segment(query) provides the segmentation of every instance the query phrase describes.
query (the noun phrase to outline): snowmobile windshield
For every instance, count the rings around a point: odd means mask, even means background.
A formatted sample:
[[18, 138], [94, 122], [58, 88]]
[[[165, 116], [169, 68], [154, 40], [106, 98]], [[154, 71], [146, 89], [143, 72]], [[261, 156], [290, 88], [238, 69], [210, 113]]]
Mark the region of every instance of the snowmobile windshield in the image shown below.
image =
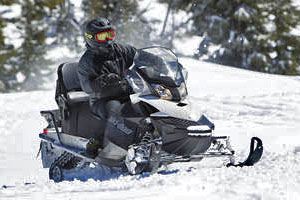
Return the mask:
[[161, 47], [151, 47], [138, 50], [136, 54], [134, 59], [134, 63], [127, 74], [131, 81], [129, 81], [133, 89], [137, 93], [142, 93], [146, 95], [153, 94], [163, 99], [175, 101], [179, 101], [183, 99], [187, 96], [187, 91], [185, 82], [185, 78], [182, 65], [178, 63], [177, 56], [169, 49]]
[[176, 55], [170, 50], [165, 48], [159, 47], [148, 48], [139, 50], [135, 57], [134, 62], [136, 69], [143, 77], [147, 82], [156, 84], [160, 84], [164, 85], [168, 87], [180, 87], [181, 83], [184, 82], [184, 78], [182, 74], [181, 68], [178, 62]]

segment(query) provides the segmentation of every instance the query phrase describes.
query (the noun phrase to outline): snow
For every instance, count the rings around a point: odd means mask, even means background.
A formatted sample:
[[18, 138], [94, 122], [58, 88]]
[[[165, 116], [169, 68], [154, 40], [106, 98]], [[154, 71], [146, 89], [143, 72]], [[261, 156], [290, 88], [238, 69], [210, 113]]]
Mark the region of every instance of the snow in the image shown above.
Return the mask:
[[70, 0], [70, 1], [74, 6], [74, 10], [75, 8], [74, 13], [75, 19], [79, 20], [80, 22], [84, 21], [84, 14], [81, 9], [82, 0]]
[[[47, 52], [46, 59], [50, 59], [55, 58], [56, 62], [58, 60], [62, 60], [71, 59], [77, 56], [78, 54], [75, 52], [71, 50], [65, 46], [59, 46], [54, 48], [53, 48]], [[84, 50], [85, 49], [81, 50], [84, 51]]]
[[[159, 2], [158, 4], [157, 0], [143, 0], [139, 1], [139, 6], [140, 10], [142, 10], [146, 9], [148, 11], [144, 13], [143, 16], [144, 17], [149, 20], [154, 20], [160, 22], [158, 23], [153, 23], [152, 26], [153, 29], [156, 30], [156, 35], [158, 35], [162, 29], [162, 24], [164, 19], [167, 12], [167, 4], [159, 5]], [[152, 39], [154, 39], [153, 37]]]
[[[147, 11], [143, 15], [146, 19], [158, 21], [158, 23], [153, 24], [152, 27], [155, 31], [154, 37], [156, 37], [160, 35], [163, 28], [163, 23], [167, 14], [168, 4], [161, 4], [156, 0], [140, 0], [139, 3], [139, 8], [142, 10], [146, 9]], [[179, 34], [179, 38], [174, 38], [174, 51], [181, 54], [183, 56], [193, 56], [197, 52], [200, 43], [204, 38], [199, 36], [193, 35], [195, 36], [182, 37], [186, 30], [186, 26], [190, 29], [193, 23], [191, 22], [187, 24], [187, 25], [180, 28], [176, 31], [181, 34]], [[181, 23], [186, 21], [192, 15], [179, 10], [173, 15], [170, 12], [168, 19], [168, 23], [167, 23], [165, 32], [170, 32], [173, 30], [172, 23], [176, 26], [180, 25]], [[150, 39], [156, 39], [152, 38]]]
[[[19, 48], [22, 44], [23, 40], [22, 38], [22, 34], [18, 28], [13, 24], [11, 23], [7, 23], [5, 28], [3, 28], [3, 32], [5, 37], [5, 43], [13, 45], [15, 48]], [[14, 5], [8, 6], [1, 5], [0, 8], [1, 18], [7, 19], [11, 19], [19, 17], [21, 14], [21, 6], [17, 4], [12, 4]]]
[[22, 37], [22, 33], [20, 31], [14, 24], [8, 23], [6, 27], [3, 30], [4, 34], [6, 38], [5, 37], [5, 42], [6, 44], [10, 44], [14, 46], [16, 48], [20, 48], [23, 43], [24, 39]]
[[1, 17], [9, 19], [15, 18], [20, 16], [21, 12], [21, 5], [15, 4], [10, 5], [12, 6], [8, 6], [2, 5], [0, 7], [0, 12], [2, 16]]
[[[57, 108], [54, 99], [55, 81], [48, 86], [49, 90], [6, 94], [0, 94], [0, 200], [15, 199], [43, 199], [47, 200], [72, 199], [159, 199], [229, 199], [233, 200], [248, 199], [284, 199], [295, 200], [299, 199], [300, 171], [300, 77], [292, 77], [266, 74], [203, 62], [188, 58], [180, 58], [180, 62], [189, 70], [188, 86], [190, 98], [216, 125], [215, 135], [230, 135], [234, 147], [237, 151], [238, 158], [242, 159], [246, 157], [249, 149], [250, 137], [257, 136], [263, 140], [265, 151], [262, 160], [253, 167], [241, 168], [227, 168], [223, 166], [224, 159], [206, 159], [197, 163], [178, 163], [169, 166], [165, 173], [151, 175], [145, 174], [141, 176], [117, 176], [107, 180], [67, 181], [60, 183], [54, 183], [48, 179], [48, 169], [43, 169], [40, 158], [36, 158], [40, 142], [38, 135], [47, 124], [39, 114], [39, 110], [48, 110]], [[167, 5], [157, 7], [157, 1], [143, 0], [141, 5], [145, 8], [149, 5], [150, 10], [145, 16], [163, 21], [167, 10]], [[185, 54], [192, 56], [202, 38], [194, 36], [193, 38], [179, 40], [175, 42], [176, 50], [180, 51], [185, 50]], [[49, 58], [55, 58], [59, 63], [76, 55], [65, 48], [57, 48], [48, 53]], [[12, 17], [18, 14], [18, 8], [13, 12], [4, 13], [4, 17]], [[11, 35], [14, 31], [10, 26], [4, 33]], [[71, 0], [78, 9], [81, 1]], [[155, 26], [159, 33], [162, 27], [161, 23]], [[76, 16], [82, 18], [82, 13], [76, 11]], [[20, 40], [13, 44], [17, 47], [21, 44]], [[1, 14], [5, 7], [1, 6]], [[175, 15], [180, 18], [185, 16]]]
[[248, 19], [252, 16], [251, 15], [245, 8], [241, 6], [240, 9], [239, 7], [235, 14], [235, 16], [236, 16], [243, 19]]
[[216, 125], [215, 135], [230, 135], [233, 144], [237, 151], [237, 155], [241, 160], [247, 156], [250, 137], [255, 136], [261, 137], [264, 143], [265, 152], [261, 161], [252, 167], [242, 168], [227, 168], [223, 166], [224, 159], [206, 159], [197, 163], [178, 163], [169, 166], [165, 173], [151, 175], [147, 174], [140, 176], [116, 176], [109, 180], [65, 181], [61, 183], [55, 183], [48, 180], [48, 170], [42, 168], [41, 161], [36, 155], [39, 148], [39, 141], [38, 134], [47, 123], [39, 115], [40, 110], [56, 108], [54, 97], [54, 82], [51, 90], [5, 94], [0, 94], [0, 154], [0, 188], [0, 199], [101, 199], [199, 199], [203, 198], [214, 199], [299, 199], [300, 173], [300, 124], [300, 77], [291, 77], [258, 73], [199, 61], [194, 59], [180, 58], [180, 62], [188, 69], [189, 73], [188, 87], [191, 98]]
[[185, 56], [193, 56], [197, 51], [199, 47], [200, 42], [203, 40], [203, 37], [197, 36], [190, 36], [192, 37], [183, 38], [174, 40], [174, 44], [176, 51], [177, 52], [178, 52]]

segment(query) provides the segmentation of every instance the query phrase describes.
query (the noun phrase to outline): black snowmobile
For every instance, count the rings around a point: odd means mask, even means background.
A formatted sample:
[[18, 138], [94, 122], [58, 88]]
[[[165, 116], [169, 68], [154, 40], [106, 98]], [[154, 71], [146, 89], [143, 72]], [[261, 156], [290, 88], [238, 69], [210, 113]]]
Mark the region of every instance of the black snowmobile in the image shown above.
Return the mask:
[[[42, 140], [40, 146], [43, 168], [49, 168], [49, 177], [57, 182], [64, 180], [64, 173], [69, 170], [85, 168], [91, 165], [103, 165], [113, 168], [119, 168], [123, 172], [133, 175], [145, 172], [155, 173], [160, 167], [176, 162], [200, 161], [207, 157], [227, 157], [230, 161], [226, 166], [252, 166], [260, 160], [263, 152], [262, 142], [258, 137], [251, 138], [250, 152], [248, 157], [244, 162], [236, 163], [234, 159], [234, 152], [230, 144], [229, 136], [213, 136], [214, 125], [209, 119], [193, 108], [193, 104], [187, 101], [188, 94], [186, 84], [187, 72], [179, 62], [177, 56], [169, 49], [162, 47], [149, 47], [137, 51], [133, 64], [126, 73], [126, 78], [135, 94], [130, 95], [131, 104], [134, 109], [126, 118], [136, 125], [139, 135], [135, 141], [125, 149], [111, 142], [103, 144], [105, 130], [114, 131], [120, 131], [120, 127], [112, 127], [118, 125], [107, 122], [96, 117], [90, 112], [88, 95], [82, 91], [76, 71], [77, 63], [64, 63], [59, 66], [56, 93], [57, 110], [41, 111], [41, 115], [47, 120], [48, 125], [39, 136]], [[153, 55], [159, 59], [149, 59], [149, 54]]]

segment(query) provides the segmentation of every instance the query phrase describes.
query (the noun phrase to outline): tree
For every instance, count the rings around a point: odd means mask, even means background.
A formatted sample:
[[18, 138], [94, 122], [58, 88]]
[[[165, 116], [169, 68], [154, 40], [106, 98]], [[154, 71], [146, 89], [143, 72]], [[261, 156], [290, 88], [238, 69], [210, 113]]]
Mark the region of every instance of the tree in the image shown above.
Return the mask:
[[297, 10], [297, 7], [293, 6], [293, 2], [290, 0], [283, 0], [273, 1], [269, 0], [266, 7], [263, 9], [268, 17], [269, 21], [273, 26], [273, 30], [271, 29], [268, 34], [268, 38], [267, 47], [268, 51], [273, 55], [271, 65], [268, 66], [267, 71], [271, 73], [275, 73], [291, 75], [299, 74], [298, 68], [300, 64], [299, 56], [300, 52], [300, 41], [299, 36], [293, 35], [291, 33], [292, 29], [297, 27], [300, 23], [299, 21], [300, 17], [300, 10]]
[[[0, 14], [0, 90], [2, 92], [25, 90], [31, 90], [41, 88], [41, 84], [47, 77], [52, 72], [49, 68], [51, 61], [45, 58], [46, 52], [53, 47], [60, 45], [66, 46], [73, 50], [81, 50], [80, 45], [83, 38], [82, 36], [81, 23], [97, 16], [101, 16], [109, 18], [116, 27], [118, 41], [129, 43], [137, 47], [149, 46], [149, 41], [144, 39], [150, 36], [152, 29], [147, 20], [142, 16], [145, 10], [139, 10], [138, 5], [136, 0], [124, 0], [126, 1], [110, 0], [82, 0], [82, 6], [85, 12], [84, 20], [75, 18], [74, 13], [74, 7], [69, 0], [0, 0], [1, 5], [7, 5], [7, 9]], [[8, 12], [15, 13], [12, 9], [12, 5], [20, 7], [21, 13], [13, 18], [5, 18], [4, 13]], [[5, 34], [4, 31], [7, 33], [13, 29], [13, 35]], [[5, 29], [9, 26], [9, 30]]]
[[[7, 25], [11, 19], [6, 18], [1, 16], [6, 12], [10, 12], [7, 10], [4, 12], [0, 13], [0, 64], [0, 92], [2, 92], [6, 91], [9, 86], [8, 83], [12, 78], [14, 73], [11, 69], [10, 64], [15, 56], [16, 52], [12, 44], [7, 43], [7, 41], [5, 41], [5, 38], [4, 31], [7, 26]], [[0, 5], [1, 5], [9, 6], [15, 3], [17, 1], [4, 0], [0, 0]]]
[[[191, 11], [191, 6], [193, 2], [189, 1], [179, 0], [159, 0], [160, 3], [167, 4], [167, 11], [164, 18], [163, 25], [160, 36], [157, 38], [160, 38], [156, 41], [160, 43], [163, 45], [172, 49], [174, 47], [173, 43], [175, 38], [183, 38], [184, 36], [188, 36], [189, 31], [187, 24], [189, 23], [190, 19], [184, 20], [183, 19], [178, 21], [174, 19], [176, 14], [181, 10], [185, 11], [186, 13], [190, 13]], [[167, 24], [169, 24], [171, 28], [167, 31]], [[172, 18], [170, 19], [170, 14]]]
[[[292, 3], [292, 0], [282, 0], [276, 1], [268, 0], [264, 1], [260, 0], [219, 0], [197, 1], [173, 0], [160, 0], [160, 2], [167, 3], [171, 6], [173, 10], [182, 10], [190, 14], [190, 18], [180, 24], [180, 26], [188, 23], [192, 21], [193, 25], [191, 29], [186, 28], [188, 33], [204, 37], [201, 43], [200, 42], [198, 52], [194, 55], [198, 58], [208, 58], [207, 60], [218, 63], [258, 71], [282, 74], [299, 74], [297, 68], [300, 64], [298, 57], [299, 53], [299, 38], [291, 34], [291, 30], [299, 25], [300, 13]], [[177, 31], [176, 27], [173, 31]]]
[[[297, 74], [296, 68], [300, 65], [297, 59], [297, 52], [299, 55], [299, 39], [291, 34], [291, 29], [297, 26], [300, 15], [290, 1], [271, 1], [249, 0], [221, 0], [219, 1], [211, 1], [203, 7], [202, 14], [194, 19], [195, 27], [199, 29], [198, 33], [202, 34], [205, 38], [200, 46], [206, 46], [206, 48], [219, 45], [220, 47], [209, 56], [209, 60], [219, 63], [248, 69], [258, 71], [281, 74]], [[204, 52], [200, 49], [199, 57]]]
[[[15, 0], [13, 1], [3, 1], [0, 3], [11, 7], [14, 4], [20, 6], [21, 10], [20, 16], [16, 16], [12, 18], [6, 18], [1, 21], [1, 26], [6, 27], [9, 23], [10, 29], [14, 30], [12, 35], [6, 35], [0, 32], [0, 52], [1, 56], [0, 63], [0, 91], [4, 92], [22, 90], [31, 90], [41, 88], [41, 80], [47, 77], [47, 76], [50, 71], [48, 67], [50, 62], [44, 56], [49, 45], [46, 41], [49, 33], [50, 26], [45, 22], [49, 21], [54, 10], [61, 4], [63, 0], [48, 0], [42, 1], [22, 0], [24, 1]], [[11, 12], [10, 7], [6, 12]]]
[[53, 0], [57, 2], [55, 3], [47, 2], [49, 3], [45, 4], [51, 8], [50, 13], [48, 13], [47, 22], [50, 27], [48, 31], [47, 36], [53, 38], [54, 40], [51, 45], [55, 47], [58, 45], [66, 46], [70, 49], [74, 50], [78, 53], [81, 49], [81, 45], [80, 45], [82, 37], [82, 33], [79, 21], [82, 19], [76, 19], [75, 14], [74, 5], [68, 0]]

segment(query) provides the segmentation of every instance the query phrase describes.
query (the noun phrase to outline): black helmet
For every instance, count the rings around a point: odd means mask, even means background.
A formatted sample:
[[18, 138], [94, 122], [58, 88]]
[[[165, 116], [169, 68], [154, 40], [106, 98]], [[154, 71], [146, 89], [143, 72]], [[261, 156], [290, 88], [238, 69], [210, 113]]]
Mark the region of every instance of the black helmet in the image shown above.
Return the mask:
[[[86, 23], [85, 27], [84, 28], [84, 37], [88, 47], [93, 49], [99, 51], [99, 53], [107, 54], [108, 53], [111, 51], [113, 40], [114, 42], [114, 28], [106, 18], [98, 17]], [[113, 36], [111, 39], [100, 42], [97, 40], [96, 35], [97, 34], [106, 31], [111, 31], [113, 32]]]

